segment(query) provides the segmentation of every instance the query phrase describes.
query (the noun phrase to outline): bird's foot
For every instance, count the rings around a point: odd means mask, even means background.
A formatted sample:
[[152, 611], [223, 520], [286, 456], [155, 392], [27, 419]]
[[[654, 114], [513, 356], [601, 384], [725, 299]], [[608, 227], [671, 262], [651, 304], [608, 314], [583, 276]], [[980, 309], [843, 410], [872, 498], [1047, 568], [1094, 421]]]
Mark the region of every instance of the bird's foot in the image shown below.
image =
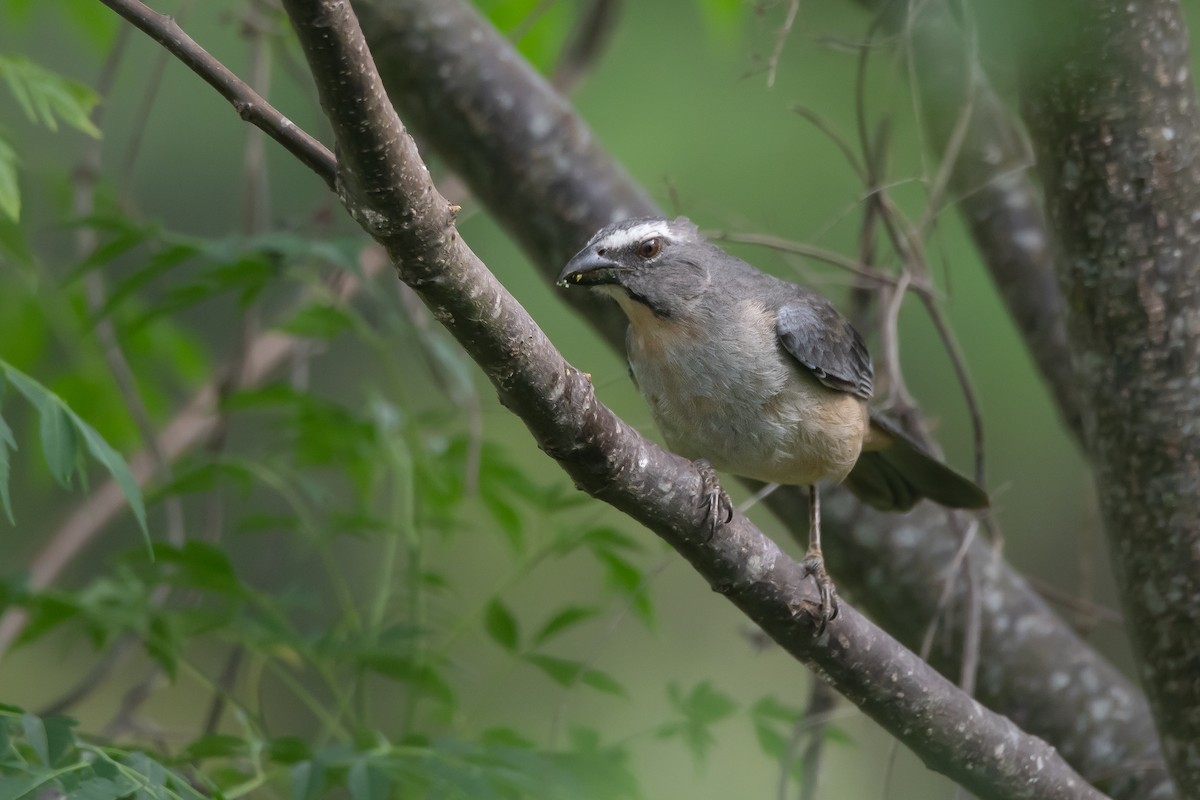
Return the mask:
[[700, 474], [702, 481], [702, 492], [700, 507], [704, 509], [704, 519], [709, 527], [708, 541], [713, 537], [721, 526], [733, 520], [734, 509], [730, 498], [720, 484], [717, 473], [711, 464], [706, 459], [696, 459], [693, 464]]
[[819, 637], [825, 630], [828, 624], [838, 616], [839, 611], [836, 590], [832, 581], [826, 570], [821, 550], [810, 548], [804, 559], [800, 564], [806, 575], [815, 578], [820, 596], [820, 604], [814, 615], [817, 627], [816, 633]]

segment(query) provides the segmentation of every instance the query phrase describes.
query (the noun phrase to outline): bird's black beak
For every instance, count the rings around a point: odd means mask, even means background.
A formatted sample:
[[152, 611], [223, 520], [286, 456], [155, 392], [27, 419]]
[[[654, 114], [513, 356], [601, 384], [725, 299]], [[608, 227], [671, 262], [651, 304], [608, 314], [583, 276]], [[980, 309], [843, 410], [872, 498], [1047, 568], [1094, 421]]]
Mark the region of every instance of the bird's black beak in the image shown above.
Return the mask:
[[591, 286], [618, 284], [620, 272], [625, 271], [619, 265], [601, 252], [589, 247], [581, 251], [570, 260], [559, 275], [556, 284], [562, 287], [568, 287], [572, 285]]

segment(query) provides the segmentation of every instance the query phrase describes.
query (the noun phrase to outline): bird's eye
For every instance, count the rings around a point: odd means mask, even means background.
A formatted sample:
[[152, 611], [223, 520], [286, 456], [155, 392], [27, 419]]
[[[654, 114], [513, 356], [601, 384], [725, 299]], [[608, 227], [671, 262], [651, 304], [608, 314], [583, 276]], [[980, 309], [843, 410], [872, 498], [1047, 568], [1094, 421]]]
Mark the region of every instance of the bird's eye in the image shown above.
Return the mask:
[[636, 251], [638, 256], [647, 260], [652, 258], [659, 254], [662, 248], [662, 240], [656, 236], [642, 241], [638, 245]]

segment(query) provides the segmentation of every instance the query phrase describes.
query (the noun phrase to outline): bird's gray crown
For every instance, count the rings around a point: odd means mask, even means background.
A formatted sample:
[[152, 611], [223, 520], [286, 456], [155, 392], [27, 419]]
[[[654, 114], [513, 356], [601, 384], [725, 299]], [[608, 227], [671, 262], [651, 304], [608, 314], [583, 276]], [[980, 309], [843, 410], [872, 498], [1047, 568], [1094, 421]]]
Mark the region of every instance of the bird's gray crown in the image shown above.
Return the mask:
[[619, 250], [629, 247], [649, 238], [658, 237], [671, 241], [697, 240], [701, 238], [697, 227], [689, 218], [680, 216], [672, 220], [653, 217], [644, 217], [627, 219], [604, 227], [589, 240], [587, 247], [602, 247], [607, 250]]

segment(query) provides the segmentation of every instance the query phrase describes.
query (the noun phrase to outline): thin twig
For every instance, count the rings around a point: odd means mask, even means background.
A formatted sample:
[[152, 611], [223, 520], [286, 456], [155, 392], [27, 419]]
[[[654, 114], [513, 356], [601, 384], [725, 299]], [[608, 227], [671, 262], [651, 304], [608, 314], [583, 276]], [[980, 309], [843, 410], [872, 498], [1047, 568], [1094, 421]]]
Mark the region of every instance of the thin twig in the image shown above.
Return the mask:
[[509, 41], [515, 44], [519, 44], [532, 30], [542, 18], [559, 0], [540, 0], [508, 33]]
[[336, 189], [336, 164], [332, 153], [322, 144], [296, 126], [187, 35], [171, 17], [157, 13], [138, 0], [100, 0], [107, 6], [159, 43], [228, 100], [243, 119], [261, 129], [325, 181], [329, 189]]
[[88, 697], [105, 682], [115, 668], [119, 666], [137, 640], [131, 635], [126, 634], [120, 637], [108, 647], [100, 661], [95, 664], [73, 686], [58, 697], [36, 711], [41, 717], [63, 714]]
[[[97, 321], [96, 333], [104, 352], [104, 357], [141, 440], [156, 469], [169, 475], [169, 464], [158, 447], [158, 439], [112, 320], [105, 316]], [[48, 706], [48, 713], [61, 713], [85, 699], [102, 684], [127, 653], [134, 639], [124, 635], [110, 649], [103, 659], [71, 688]], [[73, 210], [77, 218], [87, 218], [94, 212], [96, 186], [102, 170], [102, 139], [87, 140], [74, 174]], [[96, 93], [105, 100], [95, 107], [90, 118], [97, 129], [103, 129], [104, 115], [120, 65], [129, 42], [131, 29], [123, 26], [116, 37], [97, 80]], [[175, 496], [165, 503], [167, 540], [175, 545], [181, 544], [184, 536], [184, 520], [181, 500]], [[92, 270], [85, 277], [85, 291], [89, 308], [94, 314], [103, 306], [106, 298], [103, 276], [99, 270]], [[92, 255], [98, 244], [98, 237], [94, 229], [82, 226], [76, 236], [76, 247], [81, 261]], [[157, 587], [148, 599], [151, 605], [160, 605], [169, 593], [165, 587]]]
[[[261, 129], [251, 126], [247, 129], [243, 157], [243, 187], [242, 230], [248, 237], [262, 233], [270, 225], [270, 189], [265, 150], [265, 136]], [[244, 368], [248, 354], [260, 332], [260, 307], [256, 304], [244, 312], [234, 352], [228, 360], [228, 380], [222, 382], [217, 399], [218, 421], [206, 444], [206, 454], [212, 461], [218, 459], [226, 444], [231, 415], [224, 402], [232, 393], [241, 388]], [[267, 10], [262, 2], [250, 2], [242, 21], [241, 30], [247, 44], [251, 88], [264, 98], [270, 94], [272, 60], [266, 25]], [[217, 731], [227, 698], [232, 693], [244, 655], [244, 646], [235, 643], [228, 654], [224, 668], [219, 676], [201, 730], [206, 735]], [[208, 493], [206, 529], [208, 542], [220, 543], [224, 524], [224, 505], [222, 493], [214, 489]], [[294, 350], [293, 357], [308, 350], [307, 342], [300, 342]]]
[[831, 125], [813, 110], [803, 105], [794, 105], [792, 110], [811, 124], [835, 144], [855, 173], [864, 184], [871, 185], [868, 175], [868, 171], [843, 136], [833, 129]]
[[800, 0], [790, 0], [784, 23], [778, 32], [774, 49], [768, 61], [767, 74], [767, 87], [771, 88], [774, 86], [778, 64], [787, 39], [794, 25], [800, 5]]
[[[129, 414], [138, 432], [141, 444], [153, 460], [156, 468], [169, 477], [169, 466], [157, 444], [157, 434], [111, 318], [105, 315], [97, 319], [95, 331], [111, 374]], [[86, 141], [79, 163], [74, 172], [74, 191], [73, 210], [77, 219], [86, 219], [94, 213], [96, 186], [102, 171], [102, 139], [96, 138]], [[129, 43], [131, 28], [122, 26], [102, 67], [95, 90], [104, 101], [98, 104], [92, 112], [92, 121], [97, 129], [103, 129], [104, 115], [120, 65]], [[99, 269], [92, 269], [85, 276], [85, 292], [89, 309], [94, 317], [106, 302], [106, 289], [103, 274]], [[182, 544], [184, 533], [184, 519], [181, 501], [176, 496], [165, 503], [167, 541], [177, 545]], [[80, 262], [87, 259], [98, 247], [97, 230], [88, 226], [80, 226], [76, 235], [76, 248]], [[134, 135], [141, 135], [135, 126]]]
[[[818, 793], [820, 770], [824, 748], [826, 730], [830, 721], [836, 717], [837, 695], [822, 680], [812, 680], [809, 703], [793, 734], [794, 741], [802, 735], [808, 736], [808, 743], [801, 758], [801, 785], [798, 800], [816, 800]], [[786, 782], [781, 778], [779, 800], [786, 800]]]
[[561, 93], [568, 95], [580, 84], [597, 64], [605, 49], [612, 40], [612, 36], [616, 29], [622, 0], [592, 0], [579, 14], [573, 30], [569, 35], [557, 60], [551, 78], [552, 85]]
[[867, 282], [874, 286], [897, 286], [898, 280], [881, 271], [865, 266], [854, 260], [832, 251], [792, 240], [768, 234], [731, 232], [731, 231], [705, 231], [707, 238], [735, 243], [764, 246], [782, 252], [798, 255], [816, 260], [838, 267]]
[[899, 314], [906, 291], [911, 281], [911, 272], [905, 268], [901, 273], [899, 280], [889, 293], [880, 322], [880, 333], [882, 372], [885, 377], [887, 397], [883, 405], [888, 408], [898, 408], [907, 412], [914, 404], [903, 377], [900, 358]]
[[[138, 108], [134, 116], [135, 121], [124, 154], [119, 172], [118, 195], [121, 205], [127, 208], [132, 207], [132, 198], [137, 162], [142, 152], [142, 141], [149, 124], [149, 117], [156, 101], [167, 66], [170, 61], [170, 51], [159, 48], [156, 52], [147, 76]], [[179, 25], [184, 23], [194, 4], [194, 0], [184, 0], [174, 14], [174, 18]]]
[[1039, 595], [1048, 601], [1071, 611], [1076, 615], [1095, 622], [1105, 622], [1119, 626], [1124, 624], [1124, 617], [1119, 611], [1086, 598], [1075, 595], [1032, 575], [1026, 575], [1025, 578]]

